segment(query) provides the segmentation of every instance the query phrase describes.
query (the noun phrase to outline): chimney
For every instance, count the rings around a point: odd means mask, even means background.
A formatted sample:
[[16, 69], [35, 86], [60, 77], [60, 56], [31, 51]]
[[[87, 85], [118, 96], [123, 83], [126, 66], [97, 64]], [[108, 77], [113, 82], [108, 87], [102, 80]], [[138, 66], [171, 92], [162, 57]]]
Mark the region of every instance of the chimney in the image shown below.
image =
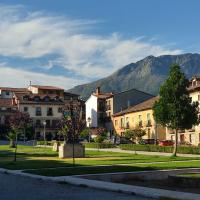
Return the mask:
[[97, 87], [96, 90], [96, 94], [100, 94], [100, 87]]

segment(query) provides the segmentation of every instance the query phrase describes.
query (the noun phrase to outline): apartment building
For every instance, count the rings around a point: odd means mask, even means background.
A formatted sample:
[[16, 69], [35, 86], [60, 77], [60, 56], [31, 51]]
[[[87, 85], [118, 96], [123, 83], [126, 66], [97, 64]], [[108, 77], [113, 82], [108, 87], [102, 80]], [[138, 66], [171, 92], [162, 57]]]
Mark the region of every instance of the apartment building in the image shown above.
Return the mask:
[[117, 113], [113, 115], [112, 119], [114, 127], [114, 129], [118, 136], [123, 136], [124, 132], [128, 129], [133, 129], [137, 127], [139, 127], [144, 130], [146, 131], [146, 135], [142, 137], [144, 138], [142, 139], [154, 139], [165, 140], [166, 138], [166, 128], [161, 126], [157, 124], [156, 123], [153, 116], [153, 111], [152, 109], [155, 102], [158, 98], [159, 97], [153, 97], [134, 106], [129, 107], [129, 108]]
[[[86, 102], [86, 116], [87, 126], [96, 127], [105, 127], [108, 132], [110, 133], [111, 138], [114, 133], [114, 127], [112, 119], [112, 115], [116, 113], [124, 110], [132, 106], [142, 102], [153, 97], [153, 95], [134, 89], [129, 90], [118, 93], [105, 93], [101, 92], [99, 87], [97, 87], [95, 94], [94, 92]], [[90, 119], [88, 122], [88, 118]]]
[[[179, 143], [185, 144], [189, 144], [194, 145], [196, 146], [200, 144], [200, 125], [196, 126], [193, 126], [191, 129], [187, 130], [179, 130], [178, 139]], [[188, 89], [189, 92], [193, 102], [197, 101], [200, 103], [200, 76], [193, 76], [190, 81]], [[174, 134], [172, 130], [167, 130], [167, 139], [172, 140], [176, 139], [175, 138]], [[199, 106], [200, 109], [200, 104]]]
[[31, 117], [36, 136], [39, 137], [44, 134], [44, 129], [45, 127], [46, 136], [53, 137], [56, 135], [58, 128], [58, 122], [62, 117], [64, 112], [69, 110], [72, 104], [75, 112], [81, 112], [83, 120], [85, 117], [85, 106], [84, 101], [80, 99], [78, 95], [67, 92], [63, 89], [58, 87], [50, 86], [33, 85], [29, 85], [28, 88], [1, 88], [0, 90], [1, 94], [0, 99], [0, 117], [2, 124], [5, 122], [5, 118], [17, 110], [29, 113], [30, 117]]

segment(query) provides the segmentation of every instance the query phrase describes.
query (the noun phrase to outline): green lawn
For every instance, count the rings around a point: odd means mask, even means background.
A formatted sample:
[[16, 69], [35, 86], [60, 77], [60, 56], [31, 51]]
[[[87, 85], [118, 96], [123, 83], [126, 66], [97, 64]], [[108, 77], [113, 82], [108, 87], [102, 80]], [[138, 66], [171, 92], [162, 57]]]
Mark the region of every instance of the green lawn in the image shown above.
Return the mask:
[[188, 173], [186, 174], [180, 174], [179, 176], [187, 177], [196, 178], [200, 178], [200, 173]]
[[[152, 156], [144, 155], [137, 155], [125, 153], [104, 152], [100, 151], [86, 151], [86, 158], [76, 158], [76, 167], [72, 168], [72, 159], [58, 159], [58, 153], [51, 150], [51, 148], [38, 147], [18, 146], [17, 162], [13, 162], [14, 150], [5, 145], [0, 145], [0, 168], [4, 168], [13, 170], [16, 169], [21, 169], [28, 170], [32, 173], [54, 176], [69, 175], [77, 174], [98, 173], [115, 172], [130, 171], [134, 171], [164, 169], [186, 167], [200, 167], [200, 162], [199, 158], [192, 158], [192, 160], [199, 160], [199, 161], [183, 162], [179, 163], [170, 161], [184, 161], [191, 160], [191, 158], [181, 157]], [[149, 164], [153, 162], [166, 162], [164, 163]], [[48, 168], [60, 168], [58, 169], [46, 169]], [[107, 165], [102, 167], [98, 165]], [[38, 169], [36, 170], [30, 170], [31, 169]], [[143, 163], [145, 164], [138, 164]]]

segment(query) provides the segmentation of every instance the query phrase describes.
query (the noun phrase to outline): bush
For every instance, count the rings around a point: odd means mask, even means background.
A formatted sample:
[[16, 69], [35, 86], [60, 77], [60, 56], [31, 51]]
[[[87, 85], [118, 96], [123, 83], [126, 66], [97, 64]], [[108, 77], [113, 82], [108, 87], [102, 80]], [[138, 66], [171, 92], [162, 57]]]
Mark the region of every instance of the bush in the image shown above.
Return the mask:
[[52, 146], [53, 144], [53, 142], [51, 141], [37, 141], [37, 145], [43, 145]]
[[[172, 153], [173, 151], [173, 146], [164, 146], [152, 145], [148, 145], [132, 144], [120, 144], [120, 149], [124, 150], [141, 151], [155, 152], [159, 152]], [[177, 151], [178, 153], [187, 154], [200, 154], [200, 147], [190, 146], [178, 146], [178, 150]]]
[[94, 142], [96, 143], [83, 143], [86, 149], [87, 148], [95, 148], [99, 149], [106, 148], [113, 148], [116, 146], [114, 144], [110, 143], [98, 143]]

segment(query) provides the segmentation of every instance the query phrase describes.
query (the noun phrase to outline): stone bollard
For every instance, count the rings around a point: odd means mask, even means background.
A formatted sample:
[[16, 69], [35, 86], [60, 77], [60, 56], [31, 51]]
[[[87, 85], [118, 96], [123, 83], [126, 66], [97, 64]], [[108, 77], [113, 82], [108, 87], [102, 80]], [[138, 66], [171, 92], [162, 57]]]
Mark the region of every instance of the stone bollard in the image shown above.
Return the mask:
[[53, 149], [51, 150], [58, 152], [59, 150], [59, 142], [54, 142], [53, 147]]

